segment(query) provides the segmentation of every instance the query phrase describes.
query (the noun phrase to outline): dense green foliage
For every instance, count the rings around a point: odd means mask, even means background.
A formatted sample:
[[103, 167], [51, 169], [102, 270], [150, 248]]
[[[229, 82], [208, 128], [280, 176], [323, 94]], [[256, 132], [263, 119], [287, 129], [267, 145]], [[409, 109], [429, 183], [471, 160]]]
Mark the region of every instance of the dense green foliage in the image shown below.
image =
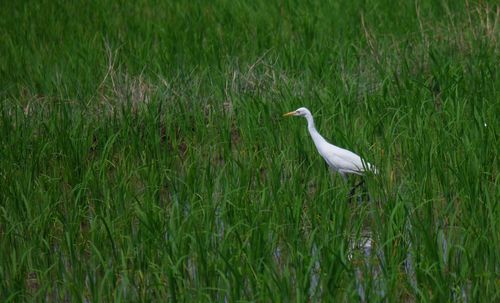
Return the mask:
[[[498, 3], [483, 1], [365, 1], [227, 0], [205, 1], [1, 1], [0, 7], [0, 301], [113, 301], [297, 301], [500, 301], [499, 117], [500, 113], [500, 10]], [[345, 201], [350, 188], [338, 177], [332, 176], [310, 140], [303, 118], [281, 118], [281, 114], [306, 105], [313, 113], [319, 131], [334, 144], [356, 151], [379, 168], [381, 174], [365, 178], [372, 201]]]

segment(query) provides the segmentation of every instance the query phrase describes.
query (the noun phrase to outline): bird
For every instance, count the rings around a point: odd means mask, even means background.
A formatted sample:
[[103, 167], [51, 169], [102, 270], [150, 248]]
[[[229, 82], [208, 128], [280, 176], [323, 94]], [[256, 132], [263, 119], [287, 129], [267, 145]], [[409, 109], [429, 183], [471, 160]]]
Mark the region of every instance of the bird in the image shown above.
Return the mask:
[[[332, 170], [339, 173], [346, 182], [348, 174], [363, 175], [368, 171], [377, 174], [378, 172], [375, 166], [365, 161], [358, 155], [351, 151], [334, 145], [328, 142], [317, 130], [315, 126], [313, 117], [308, 108], [301, 107], [294, 111], [286, 113], [282, 116], [294, 116], [303, 117], [307, 120], [308, 126], [308, 130], [317, 150]], [[351, 190], [353, 194], [353, 190], [364, 182], [363, 180]]]

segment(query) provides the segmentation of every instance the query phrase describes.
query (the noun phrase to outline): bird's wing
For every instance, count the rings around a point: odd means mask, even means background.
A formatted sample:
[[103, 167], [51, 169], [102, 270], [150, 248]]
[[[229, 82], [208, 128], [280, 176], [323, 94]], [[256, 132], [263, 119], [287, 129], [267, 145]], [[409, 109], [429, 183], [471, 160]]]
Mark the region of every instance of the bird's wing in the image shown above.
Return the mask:
[[[335, 169], [342, 172], [353, 173], [359, 174], [365, 171], [361, 158], [356, 154], [348, 150], [337, 147], [337, 146], [332, 145], [325, 151], [323, 156], [327, 163]], [[364, 165], [368, 165], [367, 163]]]

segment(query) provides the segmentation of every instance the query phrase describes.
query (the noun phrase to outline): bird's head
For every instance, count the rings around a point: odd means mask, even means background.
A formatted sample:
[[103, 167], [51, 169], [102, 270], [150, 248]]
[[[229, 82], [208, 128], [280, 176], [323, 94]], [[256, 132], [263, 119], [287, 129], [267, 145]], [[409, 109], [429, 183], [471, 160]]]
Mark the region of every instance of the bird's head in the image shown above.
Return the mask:
[[285, 114], [282, 116], [302, 116], [311, 115], [310, 111], [306, 108], [305, 107], [301, 107], [294, 111]]

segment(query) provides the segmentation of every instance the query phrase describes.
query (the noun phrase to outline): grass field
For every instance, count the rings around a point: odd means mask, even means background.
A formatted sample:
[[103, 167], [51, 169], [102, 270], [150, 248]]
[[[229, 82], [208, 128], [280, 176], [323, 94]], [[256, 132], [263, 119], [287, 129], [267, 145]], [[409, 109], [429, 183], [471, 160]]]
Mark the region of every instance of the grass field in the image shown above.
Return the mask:
[[[364, 1], [226, 0], [204, 1], [1, 1], [0, 7], [0, 301], [135, 302], [139, 301], [222, 302], [378, 302], [475, 302], [500, 301], [500, 188], [499, 184], [500, 72], [500, 5], [494, 1]], [[333, 143], [357, 152], [379, 168], [380, 174], [365, 178], [372, 201], [345, 201], [350, 188], [338, 176], [332, 175], [314, 147], [303, 118], [282, 118], [283, 113], [306, 105], [315, 117], [318, 130]]]

